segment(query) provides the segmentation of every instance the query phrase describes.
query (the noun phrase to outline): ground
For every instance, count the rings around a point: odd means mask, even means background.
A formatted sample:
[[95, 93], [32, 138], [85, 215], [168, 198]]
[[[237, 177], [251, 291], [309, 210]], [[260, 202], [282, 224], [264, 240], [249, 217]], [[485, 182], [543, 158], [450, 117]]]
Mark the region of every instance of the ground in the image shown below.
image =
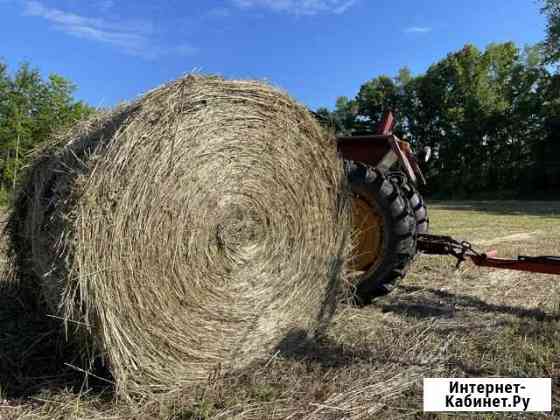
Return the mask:
[[[84, 374], [71, 366], [71, 350], [61, 345], [58, 335], [49, 330], [51, 320], [39, 315], [7, 280], [0, 300], [0, 419], [31, 418], [57, 419], [78, 418], [192, 419], [221, 418], [255, 419], [268, 418], [320, 419], [331, 418], [449, 418], [422, 413], [422, 377], [500, 376], [505, 377], [553, 377], [553, 417], [558, 418], [560, 409], [560, 389], [557, 379], [560, 373], [560, 276], [480, 269], [468, 264], [455, 271], [453, 258], [418, 256], [408, 276], [395, 292], [365, 308], [341, 305], [325, 338], [311, 343], [296, 354], [275, 354], [269, 360], [234, 375], [223, 376], [218, 372], [204, 386], [163, 397], [138, 401], [114, 401], [107, 379], [92, 378], [84, 385]], [[498, 248], [500, 256], [527, 255], [560, 255], [560, 202], [429, 202], [432, 232], [468, 239], [482, 249]], [[486, 415], [479, 418], [503, 418], [496, 415]]]

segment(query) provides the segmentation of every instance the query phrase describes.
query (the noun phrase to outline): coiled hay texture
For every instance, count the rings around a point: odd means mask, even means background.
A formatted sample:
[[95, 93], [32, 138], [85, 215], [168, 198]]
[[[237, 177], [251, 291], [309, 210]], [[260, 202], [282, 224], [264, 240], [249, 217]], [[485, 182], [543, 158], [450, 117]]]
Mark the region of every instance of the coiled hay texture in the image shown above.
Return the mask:
[[327, 138], [308, 112], [285, 94], [265, 84], [251, 81], [227, 81], [220, 78], [191, 75], [152, 91], [134, 103], [81, 123], [35, 159], [10, 220], [13, 242], [20, 255], [20, 264], [31, 269], [51, 310], [64, 318], [69, 332], [79, 336], [88, 359], [101, 356], [113, 373], [119, 394], [172, 390], [179, 386], [203, 380], [216, 369], [237, 369], [290, 343], [298, 331], [313, 334], [323, 327], [332, 313], [349, 233], [343, 171], [334, 140]]

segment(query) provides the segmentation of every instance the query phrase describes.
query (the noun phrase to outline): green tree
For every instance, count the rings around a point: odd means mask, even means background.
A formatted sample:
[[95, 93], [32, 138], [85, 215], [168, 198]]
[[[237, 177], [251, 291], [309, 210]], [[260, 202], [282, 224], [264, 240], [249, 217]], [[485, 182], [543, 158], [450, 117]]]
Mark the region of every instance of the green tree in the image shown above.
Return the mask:
[[330, 111], [326, 108], [322, 107], [317, 109], [315, 113], [321, 124], [339, 135], [351, 135], [356, 130], [359, 125], [357, 119], [357, 106], [354, 100], [351, 100], [344, 96], [342, 96], [337, 98], [334, 111]]
[[50, 75], [45, 81], [41, 76], [38, 70], [32, 68], [27, 64], [21, 65], [14, 74], [10, 75], [5, 64], [0, 62], [0, 187], [4, 190], [13, 190], [22, 167], [26, 164], [28, 153], [40, 143], [48, 139], [54, 131], [61, 129], [86, 116], [94, 110], [82, 102], [73, 100], [72, 95], [76, 87], [69, 81], [58, 75]]
[[336, 129], [341, 134], [349, 135], [356, 130], [358, 123], [356, 119], [358, 112], [356, 102], [345, 96], [342, 96], [337, 98], [335, 109], [332, 114]]
[[432, 147], [437, 157], [427, 165], [426, 170], [433, 190], [448, 195], [466, 196], [479, 195], [485, 191], [499, 191], [503, 195], [514, 195], [535, 176], [529, 176], [543, 166], [542, 150], [551, 150], [537, 145], [548, 140], [549, 145], [553, 126], [551, 117], [558, 109], [553, 79], [543, 62], [542, 49], [538, 47], [526, 47], [522, 51], [512, 43], [490, 44], [483, 52], [471, 44], [430, 66], [425, 75], [413, 76], [407, 68], [401, 69], [396, 77], [379, 76], [363, 84], [355, 99], [340, 98], [331, 116], [342, 123], [346, 132], [373, 131], [386, 111], [391, 110], [397, 114], [397, 135], [406, 137], [417, 149], [427, 145]]
[[529, 64], [526, 57], [534, 57], [534, 50], [524, 55], [511, 43], [489, 45], [483, 53], [470, 44], [430, 67], [427, 73], [418, 81], [417, 94], [420, 103], [416, 110], [417, 123], [412, 134], [418, 142], [431, 145], [437, 151], [439, 159], [432, 163], [432, 174], [438, 190], [459, 195], [471, 195], [486, 191], [504, 191], [516, 189], [531, 163], [529, 146], [531, 139], [538, 136], [542, 126], [539, 101], [540, 95], [539, 87], [546, 76], [546, 70], [541, 66], [536, 66], [533, 59]]
[[382, 118], [385, 111], [390, 110], [396, 113], [400, 112], [401, 94], [399, 86], [395, 80], [388, 76], [383, 75], [375, 78], [363, 84], [360, 89], [356, 97], [356, 102], [358, 107], [358, 111], [366, 127], [371, 131], [375, 130]]
[[545, 61], [549, 64], [560, 61], [560, 0], [542, 0], [543, 2], [542, 13], [547, 17], [546, 37], [544, 44]]

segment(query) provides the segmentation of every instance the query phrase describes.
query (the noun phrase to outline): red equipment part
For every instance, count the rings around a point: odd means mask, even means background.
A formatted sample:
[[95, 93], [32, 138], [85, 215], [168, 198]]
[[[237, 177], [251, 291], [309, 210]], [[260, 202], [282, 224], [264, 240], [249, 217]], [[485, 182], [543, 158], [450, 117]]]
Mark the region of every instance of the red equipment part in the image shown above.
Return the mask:
[[529, 272], [560, 275], [560, 257], [554, 256], [542, 256], [534, 257], [520, 256], [516, 259], [496, 258], [497, 251], [493, 250], [486, 253], [480, 253], [474, 250], [471, 244], [465, 241], [458, 241], [448, 236], [444, 236], [424, 234], [419, 234], [417, 242], [417, 250], [423, 253], [434, 255], [449, 255], [457, 258], [457, 267], [468, 258], [476, 265], [480, 266]]
[[556, 274], [560, 275], [560, 257], [548, 256], [532, 257], [524, 256], [520, 256], [516, 259], [495, 258], [497, 251], [491, 251], [482, 255], [473, 255], [468, 257], [478, 266], [480, 266], [529, 272], [551, 274]]
[[395, 123], [394, 115], [390, 112], [387, 112], [377, 130], [377, 134], [362, 136], [349, 136], [337, 137], [337, 143], [339, 151], [344, 159], [360, 162], [379, 169], [383, 173], [388, 171], [396, 162], [400, 162], [409, 179], [416, 185], [418, 179], [425, 184], [426, 182], [419, 166], [416, 158], [408, 142], [400, 140], [392, 133]]
[[396, 122], [394, 116], [392, 112], [385, 112], [383, 119], [381, 123], [378, 128], [377, 133], [379, 135], [391, 135], [393, 132]]

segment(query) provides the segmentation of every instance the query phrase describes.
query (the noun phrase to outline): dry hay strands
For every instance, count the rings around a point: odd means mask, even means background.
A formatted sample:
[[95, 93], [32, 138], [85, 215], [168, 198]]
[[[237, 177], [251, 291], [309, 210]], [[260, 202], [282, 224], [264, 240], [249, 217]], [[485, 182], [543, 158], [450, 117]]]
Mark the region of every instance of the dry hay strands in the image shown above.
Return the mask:
[[269, 354], [297, 330], [315, 334], [331, 316], [346, 255], [349, 226], [342, 165], [333, 139], [327, 137], [306, 109], [275, 88], [254, 81], [227, 81], [220, 78], [191, 75], [152, 91], [135, 102], [82, 123], [41, 153], [31, 168], [11, 216], [12, 243], [41, 285], [42, 294], [51, 309], [67, 320], [67, 329], [79, 336], [88, 358], [102, 356], [111, 369], [120, 395], [151, 391], [165, 392], [206, 378], [215, 368], [234, 370]]

